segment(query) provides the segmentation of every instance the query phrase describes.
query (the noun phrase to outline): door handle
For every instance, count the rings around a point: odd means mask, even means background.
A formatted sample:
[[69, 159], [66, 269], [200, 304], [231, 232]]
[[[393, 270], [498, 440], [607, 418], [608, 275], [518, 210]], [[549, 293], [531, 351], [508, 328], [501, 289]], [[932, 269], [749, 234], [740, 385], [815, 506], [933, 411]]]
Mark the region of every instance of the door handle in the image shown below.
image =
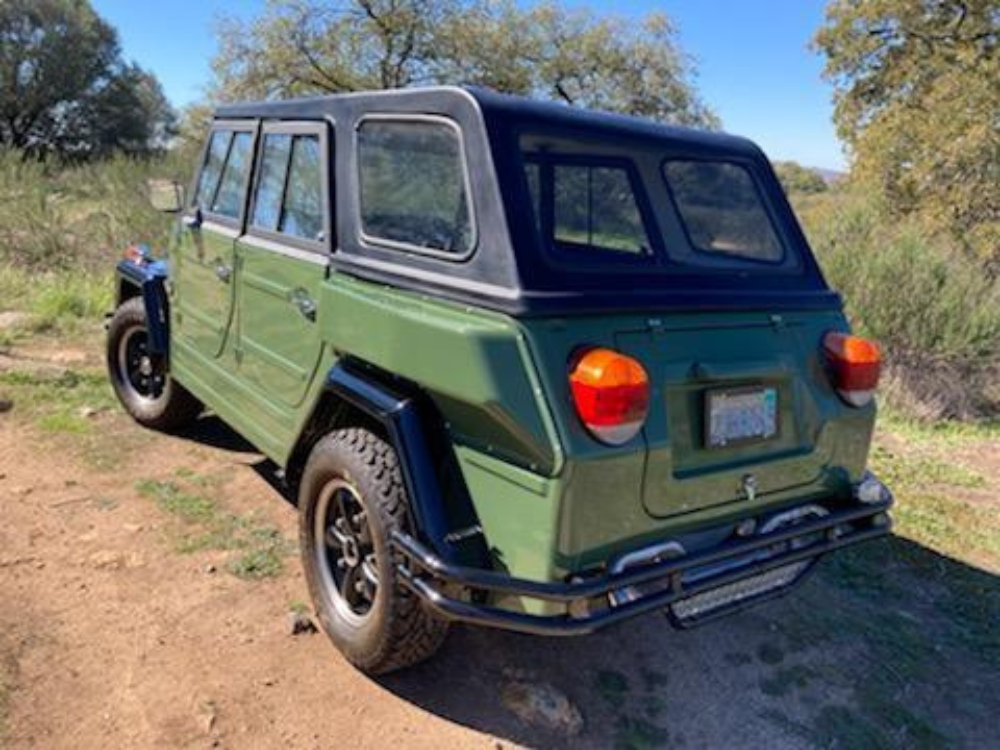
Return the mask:
[[222, 283], [229, 283], [232, 276], [232, 268], [219, 261], [215, 267], [215, 275]]
[[315, 303], [304, 290], [299, 289], [292, 293], [291, 300], [301, 315], [311, 321], [315, 321], [317, 308]]

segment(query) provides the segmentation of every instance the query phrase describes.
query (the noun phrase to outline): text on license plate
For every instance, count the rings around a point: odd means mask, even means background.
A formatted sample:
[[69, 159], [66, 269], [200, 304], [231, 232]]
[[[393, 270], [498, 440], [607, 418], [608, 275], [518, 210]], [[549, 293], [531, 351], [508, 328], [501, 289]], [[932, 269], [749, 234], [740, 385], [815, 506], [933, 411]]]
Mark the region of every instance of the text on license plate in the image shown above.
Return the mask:
[[709, 391], [706, 395], [706, 441], [709, 447], [722, 447], [736, 443], [774, 438], [778, 431], [777, 389], [772, 387], [738, 389]]

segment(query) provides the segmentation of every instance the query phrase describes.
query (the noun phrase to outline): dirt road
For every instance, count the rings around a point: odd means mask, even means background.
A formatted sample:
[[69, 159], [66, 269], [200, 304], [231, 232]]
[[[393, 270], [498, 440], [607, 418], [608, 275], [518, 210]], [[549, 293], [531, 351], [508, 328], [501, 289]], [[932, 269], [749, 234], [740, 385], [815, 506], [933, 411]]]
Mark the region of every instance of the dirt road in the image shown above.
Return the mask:
[[[672, 632], [660, 615], [649, 616], [596, 636], [557, 642], [457, 627], [439, 659], [404, 674], [373, 680], [348, 667], [322, 634], [290, 634], [289, 611], [301, 609], [308, 598], [294, 552], [295, 510], [266, 480], [268, 466], [233, 434], [209, 417], [185, 437], [151, 436], [132, 425], [100, 396], [96, 410], [76, 405], [74, 386], [55, 374], [55, 387], [15, 379], [15, 408], [0, 417], [0, 745], [12, 748], [200, 747], [246, 748], [421, 747], [711, 747], [996, 746], [995, 717], [1000, 707], [1000, 656], [994, 605], [1000, 598], [997, 575], [900, 538], [827, 562], [798, 593], [756, 610], [691, 632]], [[515, 684], [564, 696], [584, 721], [577, 735], [520, 718], [510, 697]], [[43, 418], [47, 398], [69, 399], [75, 411], [61, 420]], [[968, 591], [978, 591], [990, 608], [968, 612]], [[71, 367], [87, 372], [98, 364], [83, 354]], [[997, 476], [977, 492], [997, 497]]]

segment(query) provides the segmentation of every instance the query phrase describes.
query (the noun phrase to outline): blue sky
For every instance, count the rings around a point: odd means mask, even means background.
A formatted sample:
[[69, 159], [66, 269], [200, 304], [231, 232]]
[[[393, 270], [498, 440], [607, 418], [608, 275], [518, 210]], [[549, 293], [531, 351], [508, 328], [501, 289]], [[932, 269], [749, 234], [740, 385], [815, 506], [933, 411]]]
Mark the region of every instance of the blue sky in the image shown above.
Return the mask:
[[[587, 5], [598, 11], [637, 16], [653, 10], [664, 11], [678, 23], [682, 47], [695, 58], [699, 72], [697, 84], [704, 99], [721, 116], [725, 130], [756, 140], [773, 159], [791, 159], [810, 166], [843, 169], [845, 158], [831, 122], [831, 88], [821, 79], [822, 59], [808, 48], [809, 41], [822, 21], [824, 0], [604, 0], [584, 0], [570, 5]], [[264, 0], [172, 0], [166, 3], [149, 0], [91, 0], [98, 12], [119, 29], [126, 56], [158, 75], [170, 100], [179, 107], [199, 97], [210, 76], [209, 62], [215, 50], [214, 18], [221, 14], [251, 17], [261, 10]]]

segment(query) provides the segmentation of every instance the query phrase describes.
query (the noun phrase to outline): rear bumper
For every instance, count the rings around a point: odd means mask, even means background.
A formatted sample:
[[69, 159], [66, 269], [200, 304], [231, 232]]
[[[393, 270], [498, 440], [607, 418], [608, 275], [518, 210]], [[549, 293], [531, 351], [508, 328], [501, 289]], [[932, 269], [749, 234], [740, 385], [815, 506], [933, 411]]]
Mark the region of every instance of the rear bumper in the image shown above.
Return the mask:
[[[403, 583], [435, 612], [446, 619], [532, 634], [559, 636], [583, 635], [653, 610], [669, 608], [673, 624], [685, 628], [787, 592], [799, 582], [817, 558], [830, 551], [886, 535], [892, 526], [887, 512], [893, 501], [888, 497], [880, 502], [833, 510], [828, 515], [764, 534], [733, 540], [707, 550], [571, 582], [539, 582], [511, 577], [501, 572], [448, 564], [410, 535], [396, 531], [392, 544], [402, 558], [397, 567]], [[487, 603], [503, 596], [552, 602], [566, 607], [566, 614], [536, 615], [501, 608]], [[690, 606], [701, 597], [705, 605]]]

